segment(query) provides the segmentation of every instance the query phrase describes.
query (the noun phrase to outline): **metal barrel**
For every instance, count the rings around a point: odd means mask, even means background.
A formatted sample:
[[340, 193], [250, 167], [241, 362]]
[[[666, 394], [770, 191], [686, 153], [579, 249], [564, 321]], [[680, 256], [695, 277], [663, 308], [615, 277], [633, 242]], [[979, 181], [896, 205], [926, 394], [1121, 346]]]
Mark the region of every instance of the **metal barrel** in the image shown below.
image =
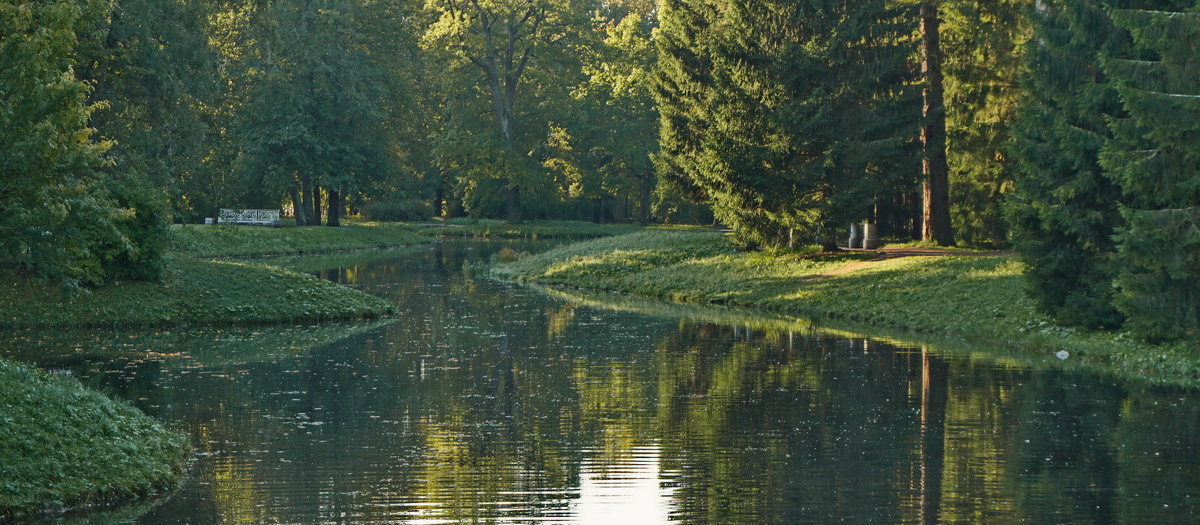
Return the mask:
[[864, 233], [863, 244], [863, 249], [876, 249], [880, 247], [880, 243], [878, 233], [877, 224], [871, 223], [864, 223], [863, 226]]

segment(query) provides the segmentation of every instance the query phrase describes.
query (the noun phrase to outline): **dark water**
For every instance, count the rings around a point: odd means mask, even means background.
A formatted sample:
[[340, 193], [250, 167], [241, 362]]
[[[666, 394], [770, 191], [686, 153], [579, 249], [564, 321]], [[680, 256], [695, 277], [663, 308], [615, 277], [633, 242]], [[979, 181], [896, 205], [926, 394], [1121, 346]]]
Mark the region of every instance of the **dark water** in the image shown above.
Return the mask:
[[466, 242], [355, 257], [279, 261], [389, 298], [400, 306], [400, 319], [387, 325], [357, 324], [140, 334], [24, 334], [0, 344], [5, 353], [67, 371], [124, 399], [192, 437], [198, 451], [191, 477], [176, 494], [152, 504], [85, 519], [167, 523], [586, 523], [626, 525], [675, 521], [687, 523], [1191, 523], [1200, 519], [1200, 400], [1195, 391], [1119, 384], [1102, 377], [1058, 369], [1032, 370], [982, 357], [823, 335], [799, 325], [747, 321], [715, 322], [674, 314], [670, 307], [620, 310], [466, 276], [465, 263], [485, 257], [500, 246]]

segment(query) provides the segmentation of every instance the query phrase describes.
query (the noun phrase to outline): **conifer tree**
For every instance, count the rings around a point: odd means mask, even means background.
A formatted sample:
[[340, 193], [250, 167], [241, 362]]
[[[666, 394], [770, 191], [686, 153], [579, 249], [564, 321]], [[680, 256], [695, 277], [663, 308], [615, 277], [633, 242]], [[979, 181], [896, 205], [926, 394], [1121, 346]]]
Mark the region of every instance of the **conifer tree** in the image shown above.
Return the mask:
[[662, 113], [662, 153], [659, 161], [665, 176], [712, 206], [717, 217], [734, 228], [750, 242], [777, 246], [798, 241], [832, 242], [836, 225], [868, 217], [876, 196], [909, 182], [916, 169], [912, 163], [920, 106], [909, 62], [914, 50], [911, 9], [885, 1], [673, 0], [662, 3], [658, 100]]
[[1026, 0], [945, 0], [939, 9], [943, 19], [941, 28], [945, 90], [951, 215], [955, 240], [971, 245], [1003, 246], [1008, 243], [1008, 228], [1000, 205], [1012, 190], [1015, 159], [1007, 150], [1016, 109], [1022, 93], [1019, 82], [1024, 70], [1022, 55], [1031, 31]]
[[1133, 53], [1107, 56], [1104, 65], [1114, 82], [1129, 115], [1109, 121], [1114, 135], [1102, 153], [1102, 164], [1125, 195], [1122, 214], [1127, 223], [1117, 237], [1119, 270], [1117, 307], [1128, 316], [1128, 325], [1134, 332], [1153, 340], [1200, 336], [1200, 3], [1192, 1], [1185, 6], [1168, 6], [1159, 10], [1123, 9], [1113, 11], [1113, 20], [1133, 36]]
[[1032, 15], [1035, 43], [1028, 47], [1026, 57], [1028, 73], [1023, 81], [1025, 93], [1015, 126], [1013, 152], [1018, 161], [1016, 188], [1008, 209], [1014, 244], [1027, 264], [1030, 292], [1040, 310], [1063, 323], [1093, 327], [1116, 326], [1122, 319], [1112, 306], [1113, 234], [1121, 219], [1117, 209], [1120, 191], [1104, 174], [1097, 159], [1108, 135], [1106, 116], [1121, 114], [1121, 104], [1107, 77], [1097, 70], [1098, 52], [1127, 47], [1127, 40], [1113, 27], [1099, 0], [1053, 0]]

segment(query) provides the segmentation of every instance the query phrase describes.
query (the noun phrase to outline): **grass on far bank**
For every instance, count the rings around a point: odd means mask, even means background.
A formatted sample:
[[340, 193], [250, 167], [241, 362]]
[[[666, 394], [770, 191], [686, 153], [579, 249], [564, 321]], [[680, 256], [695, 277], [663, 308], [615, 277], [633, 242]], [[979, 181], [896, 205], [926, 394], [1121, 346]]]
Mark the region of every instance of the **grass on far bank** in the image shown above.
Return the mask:
[[455, 218], [442, 221], [433, 221], [422, 225], [421, 233], [450, 238], [507, 239], [588, 239], [618, 235], [638, 231], [645, 227], [626, 223], [610, 224], [599, 224], [585, 221], [553, 220], [534, 221], [518, 224], [510, 224], [498, 219], [479, 219]]
[[1026, 295], [1022, 263], [1010, 256], [983, 257], [962, 255], [931, 257], [904, 257], [875, 263], [853, 272], [821, 278], [821, 274], [865, 257], [862, 253], [809, 256], [736, 251], [719, 233], [646, 232], [567, 245], [491, 268], [492, 276], [503, 279], [645, 295], [683, 301], [760, 309], [803, 318], [846, 320], [858, 325], [929, 334], [1002, 348], [1050, 354], [1061, 350], [1125, 377], [1177, 384], [1200, 385], [1200, 350], [1183, 343], [1153, 346], [1113, 332], [1091, 332], [1057, 326], [1034, 310], [1033, 302]]
[[168, 251], [181, 255], [199, 257], [243, 257], [273, 255], [296, 255], [372, 249], [429, 243], [431, 239], [417, 233], [415, 228], [407, 224], [370, 222], [347, 219], [342, 227], [315, 226], [311, 227], [286, 226], [281, 228], [241, 225], [171, 225]]
[[73, 378], [54, 376], [27, 366], [0, 359], [0, 520], [17, 515], [82, 506], [98, 506], [137, 498], [165, 490], [177, 484], [181, 478], [189, 448], [185, 437], [170, 432], [128, 404], [113, 401], [96, 392], [84, 388]]
[[0, 276], [0, 329], [40, 326], [107, 327], [206, 324], [228, 325], [371, 318], [391, 313], [394, 307], [383, 299], [308, 275], [270, 266], [240, 261], [221, 261], [168, 257], [165, 278], [160, 282], [130, 282], [81, 292], [66, 298], [56, 289], [42, 286], [33, 280], [10, 275]]

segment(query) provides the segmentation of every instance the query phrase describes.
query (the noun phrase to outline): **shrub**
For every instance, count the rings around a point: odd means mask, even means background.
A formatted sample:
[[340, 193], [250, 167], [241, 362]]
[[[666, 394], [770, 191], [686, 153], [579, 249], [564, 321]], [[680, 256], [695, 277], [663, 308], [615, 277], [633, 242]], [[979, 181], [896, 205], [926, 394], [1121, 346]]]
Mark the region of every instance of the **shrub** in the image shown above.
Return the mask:
[[398, 201], [372, 201], [364, 206], [362, 212], [366, 218], [379, 221], [405, 221], [429, 219], [433, 214], [432, 206], [419, 199], [406, 199]]
[[521, 258], [522, 253], [509, 247], [504, 247], [496, 254], [499, 261], [506, 262], [513, 262]]

